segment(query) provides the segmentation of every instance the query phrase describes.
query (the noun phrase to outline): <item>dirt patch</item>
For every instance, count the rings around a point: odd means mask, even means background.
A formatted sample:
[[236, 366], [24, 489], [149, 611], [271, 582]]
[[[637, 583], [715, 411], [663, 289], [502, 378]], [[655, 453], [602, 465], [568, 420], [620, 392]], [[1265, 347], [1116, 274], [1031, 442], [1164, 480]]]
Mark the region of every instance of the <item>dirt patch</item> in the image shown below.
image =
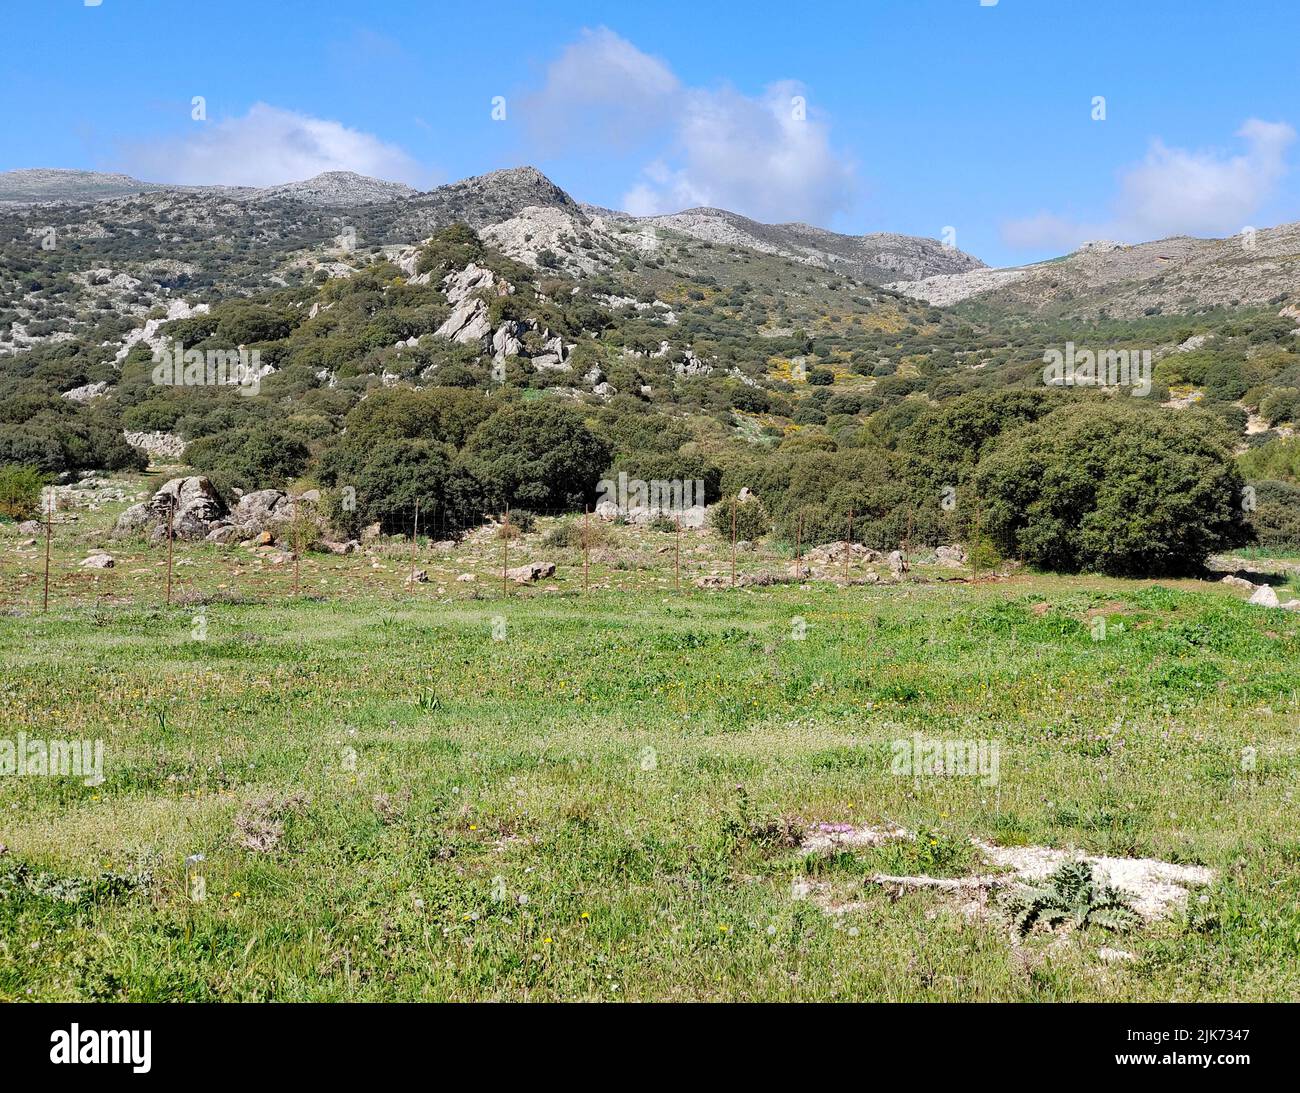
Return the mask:
[[296, 793], [285, 796], [272, 794], [256, 797], [246, 802], [234, 820], [236, 845], [253, 852], [266, 853], [275, 849], [284, 835], [284, 824], [289, 817], [301, 813], [306, 807], [309, 800], [305, 793]]
[[898, 825], [888, 824], [883, 826], [819, 823], [811, 827], [800, 845], [806, 853], [832, 853], [840, 850], [877, 847], [891, 841], [910, 841], [915, 836]]
[[[1040, 846], [1002, 847], [972, 837], [971, 843], [994, 871], [953, 878], [873, 874], [865, 881], [888, 890], [896, 900], [908, 891], [929, 890], [942, 895], [961, 898], [968, 913], [979, 913], [992, 891], [1040, 884], [1068, 861], [1082, 861], [1090, 864], [1099, 883], [1120, 889], [1130, 901], [1133, 909], [1146, 921], [1157, 920], [1186, 905], [1189, 889], [1213, 883], [1216, 873], [1205, 866], [1180, 865], [1149, 858], [1120, 858], [1088, 855], [1075, 851]], [[818, 823], [808, 830], [800, 846], [807, 853], [832, 853], [842, 850], [875, 848], [894, 841], [912, 841], [916, 836], [892, 822], [882, 826]], [[829, 914], [841, 914], [859, 908], [862, 904], [838, 901], [825, 883], [808, 880], [796, 882], [796, 898], [809, 898]]]
[[1099, 882], [1116, 887], [1131, 897], [1133, 909], [1148, 921], [1164, 917], [1172, 911], [1185, 906], [1190, 888], [1207, 885], [1215, 880], [1215, 872], [1207, 867], [1179, 865], [1148, 858], [1136, 859], [1084, 855], [1076, 852], [1035, 846], [1002, 848], [973, 839], [972, 844], [992, 863], [1012, 871], [1019, 881], [1037, 882], [1047, 878], [1066, 861], [1081, 860], [1091, 865]]

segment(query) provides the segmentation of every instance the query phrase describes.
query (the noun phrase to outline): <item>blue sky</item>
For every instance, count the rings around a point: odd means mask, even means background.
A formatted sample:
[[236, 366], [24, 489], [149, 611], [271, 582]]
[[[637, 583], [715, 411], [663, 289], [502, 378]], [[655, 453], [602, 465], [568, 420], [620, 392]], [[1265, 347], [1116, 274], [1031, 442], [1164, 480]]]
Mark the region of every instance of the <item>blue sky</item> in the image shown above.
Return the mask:
[[[491, 3], [175, 0], [5, 0], [6, 64], [0, 75], [0, 169], [41, 166], [118, 170], [161, 181], [267, 184], [339, 168], [403, 179], [422, 187], [531, 162], [580, 200], [645, 213], [713, 203], [769, 221], [801, 219], [848, 233], [887, 230], [936, 237], [951, 225], [958, 246], [996, 265], [1059, 255], [1086, 238], [1149, 238], [1178, 233], [1219, 235], [1300, 218], [1295, 130], [1300, 124], [1294, 1], [1141, 0], [858, 0], [854, 3]], [[194, 96], [205, 98], [205, 120], [192, 119]], [[1095, 96], [1105, 97], [1105, 120], [1093, 120]], [[505, 120], [492, 120], [496, 96], [504, 98]]]

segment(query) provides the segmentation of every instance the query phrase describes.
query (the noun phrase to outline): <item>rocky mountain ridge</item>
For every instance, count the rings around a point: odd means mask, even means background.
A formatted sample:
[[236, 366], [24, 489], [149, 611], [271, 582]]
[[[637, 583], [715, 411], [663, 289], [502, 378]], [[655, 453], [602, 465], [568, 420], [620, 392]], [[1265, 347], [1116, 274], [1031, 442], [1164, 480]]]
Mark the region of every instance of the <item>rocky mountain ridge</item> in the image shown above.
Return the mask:
[[1067, 316], [1128, 318], [1184, 310], [1191, 301], [1197, 308], [1263, 305], [1280, 302], [1285, 294], [1300, 291], [1300, 222], [1252, 230], [1222, 239], [1178, 237], [1136, 244], [1102, 241], [1088, 243], [1062, 258], [1024, 266], [977, 270], [894, 281], [884, 286], [940, 307], [967, 302], [1005, 312], [1053, 313]]

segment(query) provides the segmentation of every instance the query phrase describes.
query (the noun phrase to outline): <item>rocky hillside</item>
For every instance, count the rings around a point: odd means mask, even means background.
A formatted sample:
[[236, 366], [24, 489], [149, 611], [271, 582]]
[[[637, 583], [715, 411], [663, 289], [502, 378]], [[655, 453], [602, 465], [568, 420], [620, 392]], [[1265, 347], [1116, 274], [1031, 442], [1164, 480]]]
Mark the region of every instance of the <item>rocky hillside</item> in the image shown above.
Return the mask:
[[324, 172], [308, 180], [257, 189], [247, 195], [247, 200], [260, 201], [275, 200], [284, 198], [321, 206], [336, 207], [363, 206], [416, 196], [421, 192], [405, 184], [382, 180], [347, 171]]
[[169, 188], [163, 185], [144, 182], [126, 175], [77, 170], [35, 168], [0, 172], [0, 203], [28, 204], [46, 202], [86, 202]]
[[985, 267], [979, 259], [934, 240], [891, 233], [848, 236], [800, 223], [768, 225], [722, 209], [697, 208], [673, 214], [641, 218], [612, 214], [620, 220], [662, 227], [723, 246], [738, 247], [781, 256], [874, 283], [889, 281], [911, 281], [935, 275], [957, 274]]
[[[979, 261], [932, 241], [893, 235], [849, 237], [802, 225], [769, 226], [717, 209], [644, 219], [580, 204], [533, 167], [487, 173], [422, 193], [408, 187], [347, 172], [330, 172], [305, 181], [270, 187], [159, 187], [121, 176], [96, 176], [81, 172], [17, 172], [0, 178], [0, 191], [44, 198], [0, 207], [0, 355], [74, 338], [110, 315], [125, 329], [172, 310], [179, 295], [192, 305], [298, 284], [305, 277], [345, 275], [369, 261], [395, 258], [456, 221], [466, 223], [499, 253], [542, 271], [581, 277], [619, 273], [619, 295], [669, 292], [673, 268], [725, 284], [733, 280], [736, 265], [748, 265], [749, 280], [788, 294], [792, 282], [836, 276], [861, 283], [973, 268]], [[665, 265], [664, 254], [687, 257], [688, 262]]]
[[1157, 314], [1182, 314], [1214, 307], [1230, 308], [1281, 303], [1285, 293], [1300, 291], [1300, 224], [1294, 223], [1222, 239], [1174, 238], [1132, 245], [1113, 242], [1093, 242], [1060, 259], [1019, 267], [977, 270], [915, 279], [899, 278], [890, 288], [941, 307], [968, 301], [994, 311], [1064, 316], [1129, 318]]

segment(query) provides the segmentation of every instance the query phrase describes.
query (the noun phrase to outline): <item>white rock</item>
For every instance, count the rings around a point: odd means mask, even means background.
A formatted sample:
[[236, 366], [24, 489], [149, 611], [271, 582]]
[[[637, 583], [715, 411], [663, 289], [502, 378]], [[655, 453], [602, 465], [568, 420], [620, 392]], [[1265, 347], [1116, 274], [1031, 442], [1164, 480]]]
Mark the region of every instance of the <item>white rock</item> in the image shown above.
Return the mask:
[[1276, 607], [1280, 606], [1279, 600], [1275, 590], [1269, 585], [1261, 585], [1248, 600], [1250, 604], [1269, 607]]

